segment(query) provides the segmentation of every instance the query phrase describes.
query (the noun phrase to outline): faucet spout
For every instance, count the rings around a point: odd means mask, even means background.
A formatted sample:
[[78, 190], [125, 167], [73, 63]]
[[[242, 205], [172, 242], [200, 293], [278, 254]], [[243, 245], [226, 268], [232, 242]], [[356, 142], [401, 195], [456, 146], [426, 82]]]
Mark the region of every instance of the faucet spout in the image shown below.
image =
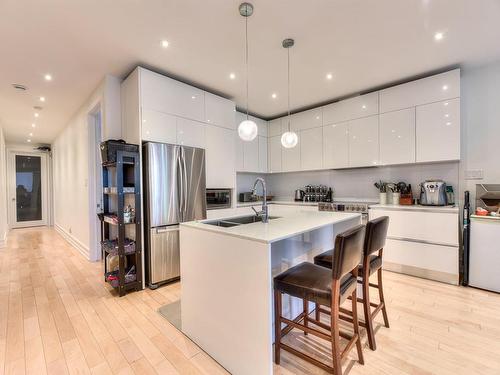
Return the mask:
[[262, 186], [263, 190], [263, 196], [262, 211], [258, 212], [256, 212], [257, 215], [262, 217], [262, 222], [264, 223], [268, 223], [269, 219], [268, 211], [267, 198], [267, 189], [265, 180], [260, 177], [255, 180], [253, 187], [252, 192], [255, 196], [256, 189], [259, 182]]

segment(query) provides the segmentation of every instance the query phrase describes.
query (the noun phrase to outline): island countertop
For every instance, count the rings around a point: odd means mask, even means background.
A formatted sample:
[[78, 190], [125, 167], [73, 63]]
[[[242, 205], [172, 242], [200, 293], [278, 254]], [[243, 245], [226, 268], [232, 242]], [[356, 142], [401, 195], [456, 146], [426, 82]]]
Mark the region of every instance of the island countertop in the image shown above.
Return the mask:
[[[277, 241], [324, 227], [352, 219], [357, 217], [361, 218], [361, 214], [357, 213], [328, 212], [312, 211], [306, 211], [292, 212], [282, 209], [278, 206], [270, 207], [270, 216], [274, 216], [278, 218], [272, 219], [267, 223], [258, 222], [230, 227], [221, 227], [205, 223], [212, 220], [203, 220], [181, 223], [181, 227], [184, 226], [228, 235], [265, 243], [272, 243]], [[241, 215], [227, 217], [221, 220], [230, 219]]]

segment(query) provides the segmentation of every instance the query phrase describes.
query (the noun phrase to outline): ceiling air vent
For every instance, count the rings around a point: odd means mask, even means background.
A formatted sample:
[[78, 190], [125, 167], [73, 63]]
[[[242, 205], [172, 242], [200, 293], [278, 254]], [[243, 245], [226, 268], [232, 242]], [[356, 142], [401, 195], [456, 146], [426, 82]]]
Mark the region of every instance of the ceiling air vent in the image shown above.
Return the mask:
[[35, 106], [33, 107], [34, 109], [39, 111], [43, 109], [43, 107], [39, 106]]
[[25, 91], [28, 89], [27, 87], [21, 84], [12, 84], [13, 87], [18, 90]]

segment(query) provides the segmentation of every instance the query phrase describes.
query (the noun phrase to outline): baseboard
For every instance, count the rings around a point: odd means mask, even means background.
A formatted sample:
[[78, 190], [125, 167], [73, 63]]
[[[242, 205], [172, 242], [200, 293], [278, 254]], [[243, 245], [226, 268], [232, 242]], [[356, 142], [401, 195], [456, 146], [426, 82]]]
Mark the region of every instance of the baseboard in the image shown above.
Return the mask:
[[2, 248], [6, 247], [7, 243], [7, 237], [8, 231], [5, 231], [3, 235], [3, 236], [0, 237], [0, 248]]
[[88, 260], [90, 259], [89, 252], [89, 248], [82, 243], [76, 238], [71, 234], [66, 231], [60, 226], [58, 224], [54, 223], [54, 227], [57, 232], [70, 244], [74, 247]]
[[390, 271], [409, 275], [427, 279], [455, 285], [459, 285], [459, 275], [434, 270], [430, 270], [412, 266], [395, 263], [384, 261], [383, 266], [384, 269]]

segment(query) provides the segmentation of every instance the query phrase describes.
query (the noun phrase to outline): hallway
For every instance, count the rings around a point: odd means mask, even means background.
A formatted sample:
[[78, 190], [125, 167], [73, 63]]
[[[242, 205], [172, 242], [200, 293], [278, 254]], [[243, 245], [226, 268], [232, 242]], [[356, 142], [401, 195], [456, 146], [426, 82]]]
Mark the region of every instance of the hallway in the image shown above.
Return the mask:
[[[9, 235], [7, 248], [0, 249], [0, 375], [10, 374], [227, 374], [220, 366], [156, 312], [160, 306], [178, 300], [180, 296], [180, 282], [152, 291], [148, 289], [119, 298], [103, 283], [100, 263], [89, 263], [56, 232], [51, 228], [13, 229]], [[500, 320], [497, 315], [500, 304], [500, 295], [472, 289], [467, 289], [397, 274], [385, 272], [386, 290], [391, 328], [378, 327], [377, 340], [379, 347], [374, 353], [365, 346], [366, 366], [354, 364], [355, 354], [344, 365], [345, 374], [450, 374], [500, 374]], [[282, 367], [275, 367], [276, 374], [324, 374], [321, 370], [283, 352]], [[326, 344], [293, 332], [291, 336], [296, 345], [319, 348], [325, 359], [329, 352]]]

